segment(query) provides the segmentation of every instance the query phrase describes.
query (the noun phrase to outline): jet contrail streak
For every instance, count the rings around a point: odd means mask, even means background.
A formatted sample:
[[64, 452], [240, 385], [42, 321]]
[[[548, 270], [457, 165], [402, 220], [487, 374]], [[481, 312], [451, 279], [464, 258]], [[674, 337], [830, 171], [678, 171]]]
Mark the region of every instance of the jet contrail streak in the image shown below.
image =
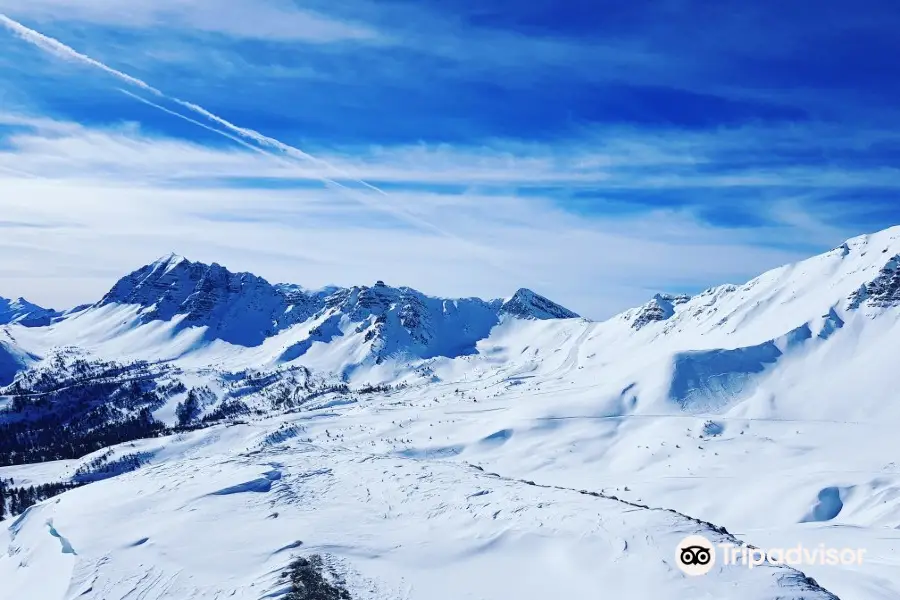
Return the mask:
[[255, 131], [237, 126], [195, 104], [178, 99], [172, 98], [177, 103], [239, 134], [250, 138], [261, 144], [266, 145], [281, 151], [288, 155], [311, 161], [330, 169], [335, 173], [361, 184], [366, 187], [383, 195], [388, 196], [387, 192], [360, 179], [354, 177], [323, 160], [313, 156], [301, 150]]
[[[169, 95], [141, 80], [111, 67], [76, 50], [57, 40], [32, 29], [0, 13], [0, 23], [23, 40], [60, 58], [78, 61], [101, 70], [117, 78], [159, 97], [176, 103], [216, 123], [240, 137], [281, 152], [287, 156], [312, 162], [327, 168], [341, 177], [359, 184], [386, 197], [391, 197], [387, 192], [347, 173], [323, 160], [309, 154], [300, 149], [253, 130], [236, 125], [196, 104]], [[460, 237], [400, 208], [372, 201], [364, 194], [350, 193], [356, 200], [371, 207], [391, 214], [409, 223], [414, 224], [482, 251], [489, 250], [482, 245]], [[159, 105], [142, 99], [145, 103], [236, 141], [236, 137], [218, 129], [204, 125]], [[324, 176], [315, 176], [330, 187], [335, 186], [349, 193], [354, 190], [338, 182]], [[275, 156], [258, 148], [256, 149], [270, 156]], [[253, 144], [241, 143], [246, 147]]]
[[[435, 231], [440, 234], [478, 249], [486, 250], [486, 248], [438, 228], [429, 222], [416, 217], [405, 212], [374, 203], [354, 190], [334, 180], [314, 174], [313, 178], [318, 179], [328, 187], [342, 191], [363, 204], [369, 205], [405, 220]], [[286, 165], [296, 165], [296, 162], [288, 160], [280, 155], [271, 153], [238, 137], [201, 122], [128, 91], [120, 88], [119, 91], [135, 100], [214, 133], [221, 135], [250, 150], [268, 157]], [[213, 114], [213, 120], [218, 119]]]
[[[155, 108], [172, 116], [190, 123], [214, 133], [221, 135], [248, 149], [249, 150], [267, 157], [285, 165], [296, 166], [295, 162], [286, 159], [279, 155], [274, 155], [259, 147], [248, 142], [241, 138], [222, 131], [204, 123], [158, 104], [126, 90], [119, 88], [119, 91], [137, 101]], [[319, 176], [312, 177], [323, 182], [327, 186], [336, 189], [342, 189], [348, 192], [352, 190], [335, 181]]]
[[236, 136], [229, 134], [204, 123], [158, 104], [119, 87], [119, 91], [137, 101], [157, 109], [170, 115], [190, 123], [214, 133], [221, 135], [252, 151], [271, 158], [276, 158], [268, 152]]
[[78, 52], [72, 48], [53, 38], [47, 36], [29, 28], [1, 13], [0, 14], [0, 23], [22, 39], [36, 46], [61, 58], [79, 61], [104, 71], [131, 84], [162, 97], [163, 93], [142, 81], [112, 68], [88, 56]]

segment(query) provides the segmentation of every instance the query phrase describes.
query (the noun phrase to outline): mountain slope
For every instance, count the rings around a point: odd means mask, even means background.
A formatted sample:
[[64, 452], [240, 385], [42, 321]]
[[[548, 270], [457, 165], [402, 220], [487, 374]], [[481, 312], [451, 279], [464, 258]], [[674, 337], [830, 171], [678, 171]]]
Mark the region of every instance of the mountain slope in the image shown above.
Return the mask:
[[[43, 581], [0, 560], [18, 591], [61, 585], [69, 595], [91, 588], [111, 598], [127, 597], [144, 576], [150, 598], [174, 590], [188, 598], [215, 597], [223, 571], [203, 558], [209, 545], [234, 551], [232, 588], [249, 599], [279, 591], [270, 575], [301, 549], [329, 554], [363, 597], [508, 597], [510, 573], [547, 570], [572, 597], [605, 583], [622, 597], [804, 598], [813, 591], [770, 587], [773, 570], [719, 570], [714, 577], [684, 579], [667, 558], [686, 521], [659, 519], [632, 505], [627, 511], [566, 499], [579, 490], [595, 490], [638, 504], [670, 508], [736, 532], [749, 542], [781, 547], [854, 547], [868, 550], [864, 565], [804, 565], [801, 570], [843, 599], [884, 600], [900, 597], [895, 557], [900, 547], [900, 463], [891, 453], [900, 419], [894, 362], [900, 353], [900, 303], [897, 298], [900, 227], [848, 240], [830, 252], [762, 274], [743, 285], [721, 285], [693, 296], [658, 294], [645, 304], [599, 324], [586, 321], [526, 290], [505, 301], [443, 300], [383, 284], [312, 291], [169, 257], [123, 280], [101, 302], [43, 327], [7, 326], [18, 353], [29, 353], [30, 366], [6, 392], [25, 409], [3, 413], [21, 424], [41, 413], [88, 424], [89, 433], [73, 439], [84, 448], [104, 436], [125, 435], [148, 410], [157, 424], [214, 427], [106, 448], [53, 463], [0, 467], [0, 475], [35, 481], [70, 480], [104, 455], [115, 465], [139, 465], [132, 471], [67, 493], [29, 513], [9, 542], [37, 565], [59, 560], [60, 537], [46, 531], [47, 520], [83, 559], [58, 564], [73, 577]], [[151, 494], [153, 519], [107, 530], [106, 511], [117, 521], [145, 507], [137, 490]], [[41, 436], [29, 425], [29, 443], [57, 449], [52, 423]], [[277, 522], [299, 532], [269, 548]], [[521, 598], [541, 589], [539, 579], [524, 578]], [[231, 515], [240, 525], [218, 528]], [[178, 570], [189, 562], [191, 577]]]
[[873, 234], [860, 236], [847, 241], [831, 251], [795, 264], [783, 266], [763, 274], [742, 285], [726, 285], [712, 288], [694, 297], [669, 297], [667, 310], [654, 311], [654, 306], [661, 301], [655, 298], [650, 305], [625, 313], [620, 318], [633, 324], [649, 322], [654, 333], [687, 333], [713, 336], [717, 339], [762, 340], [776, 337], [807, 323], [816, 322], [835, 311], [838, 316], [854, 311], [860, 311], [872, 316], [899, 305], [897, 267], [900, 260], [900, 226]]
[[0, 386], [4, 386], [12, 382], [16, 375], [38, 361], [38, 358], [29, 354], [18, 347], [15, 339], [7, 330], [0, 328]]
[[[143, 441], [128, 451], [142, 453], [148, 466], [80, 488], [35, 507], [0, 532], [0, 575], [7, 590], [28, 591], [22, 597], [44, 600], [79, 597], [84, 600], [165, 599], [195, 600], [276, 598], [289, 591], [282, 575], [293, 556], [322, 555], [357, 600], [455, 600], [465, 598], [538, 600], [553, 596], [576, 598], [593, 589], [625, 600], [640, 600], [662, 594], [674, 600], [694, 600], [701, 589], [712, 597], [739, 600], [837, 600], [834, 596], [801, 573], [787, 567], [756, 569], [719, 567], [701, 581], [681, 575], [671, 564], [677, 543], [688, 534], [702, 534], [717, 542], [741, 542], [713, 527], [671, 512], [644, 508], [599, 495], [546, 488], [489, 474], [465, 465], [349, 450], [305, 430], [309, 424], [299, 414], [289, 418], [195, 432], [174, 438]], [[316, 442], [303, 441], [307, 435], [315, 435]]]
[[16, 300], [12, 300], [0, 297], [0, 325], [12, 324], [16, 324], [28, 327], [34, 327], [48, 325], [55, 318], [63, 314], [52, 309], [47, 309], [34, 304], [20, 297]]
[[248, 273], [232, 273], [218, 264], [208, 265], [191, 262], [181, 256], [169, 255], [130, 274], [118, 281], [96, 306], [101, 307], [109, 305], [136, 305], [141, 307], [138, 319], [145, 324], [154, 321], [170, 321], [178, 317], [180, 327], [205, 327], [207, 336], [243, 346], [255, 346], [278, 331], [308, 318], [317, 309], [302, 292], [289, 296], [263, 279]]
[[[76, 341], [77, 345], [101, 346], [111, 338], [127, 334], [133, 329], [165, 331], [170, 339], [190, 340], [175, 346], [179, 355], [220, 342], [243, 348], [255, 348], [265, 353], [270, 363], [292, 362], [304, 357], [316, 345], [348, 347], [343, 359], [347, 368], [369, 362], [380, 364], [389, 359], [425, 359], [437, 356], [452, 357], [474, 353], [477, 342], [489, 336], [491, 329], [505, 319], [545, 320], [578, 318], [576, 314], [529, 290], [520, 289], [508, 300], [446, 299], [428, 296], [408, 287], [390, 287], [379, 281], [375, 285], [307, 291], [296, 285], [270, 283], [250, 273], [233, 273], [218, 264], [207, 265], [190, 261], [178, 255], [168, 255], [122, 278], [96, 305], [66, 318], [49, 336], [63, 342], [69, 332], [98, 331], [99, 337]], [[102, 322], [114, 319], [124, 322], [127, 327], [118, 327], [111, 337]], [[155, 356], [171, 356], [164, 351]]]

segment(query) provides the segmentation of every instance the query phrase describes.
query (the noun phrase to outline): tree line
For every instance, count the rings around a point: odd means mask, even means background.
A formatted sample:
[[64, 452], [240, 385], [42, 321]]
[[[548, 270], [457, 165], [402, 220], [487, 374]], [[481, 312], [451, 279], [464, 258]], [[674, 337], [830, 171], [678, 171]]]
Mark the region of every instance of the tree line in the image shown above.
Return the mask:
[[70, 482], [58, 482], [16, 487], [14, 478], [6, 479], [0, 478], [0, 519], [17, 516], [34, 504], [80, 486], [82, 483]]
[[0, 466], [6, 466], [78, 458], [107, 447], [132, 440], [159, 436], [166, 431], [165, 425], [154, 419], [149, 408], [145, 407], [132, 417], [118, 420], [101, 421], [98, 425], [68, 421], [58, 415], [50, 415], [34, 420], [0, 423]]

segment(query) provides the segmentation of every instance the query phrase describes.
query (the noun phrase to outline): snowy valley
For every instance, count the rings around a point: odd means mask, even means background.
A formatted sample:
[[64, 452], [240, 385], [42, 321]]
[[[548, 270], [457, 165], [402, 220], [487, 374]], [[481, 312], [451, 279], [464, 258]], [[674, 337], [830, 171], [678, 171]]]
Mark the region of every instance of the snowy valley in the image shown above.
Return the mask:
[[[57, 600], [289, 598], [284, 572], [297, 556], [319, 555], [355, 599], [650, 598], [881, 600], [900, 598], [900, 458], [894, 438], [900, 419], [896, 364], [900, 351], [900, 227], [849, 240], [828, 253], [768, 272], [742, 285], [721, 285], [694, 296], [657, 294], [645, 304], [603, 322], [592, 322], [526, 288], [502, 300], [440, 299], [380, 281], [370, 286], [310, 290], [169, 255], [124, 277], [94, 304], [60, 312], [18, 301], [0, 301], [0, 478], [16, 489], [52, 484], [54, 494], [27, 508], [22, 501], [0, 526], [0, 597]], [[676, 544], [689, 534], [765, 547], [819, 546], [865, 548], [861, 566], [747, 567], [718, 565], [705, 577], [688, 577], [675, 566]]]

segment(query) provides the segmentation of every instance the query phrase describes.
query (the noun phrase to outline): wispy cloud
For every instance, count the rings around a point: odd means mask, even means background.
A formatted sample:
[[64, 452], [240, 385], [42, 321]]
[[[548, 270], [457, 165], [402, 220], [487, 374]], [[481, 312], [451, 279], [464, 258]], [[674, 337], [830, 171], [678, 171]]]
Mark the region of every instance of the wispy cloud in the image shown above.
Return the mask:
[[[0, 242], [0, 273], [5, 273], [0, 294], [15, 292], [54, 304], [83, 302], [98, 297], [119, 275], [173, 249], [198, 260], [219, 261], [235, 269], [253, 270], [266, 277], [309, 285], [370, 283], [378, 278], [444, 295], [504, 296], [525, 284], [592, 317], [602, 317], [646, 300], [652, 292], [667, 286], [701, 286], [711, 282], [748, 278], [758, 271], [800, 257], [798, 252], [760, 248], [749, 232], [728, 236], [682, 212], [658, 211], [617, 218], [583, 218], [545, 203], [513, 197], [402, 195], [424, 216], [438, 220], [460, 236], [451, 238], [416, 229], [378, 224], [382, 213], [311, 190], [257, 190], [250, 197], [244, 191], [160, 188], [89, 183], [2, 179], [0, 183], [7, 198], [4, 208], [11, 220], [34, 223], [63, 221], [68, 226], [54, 230], [54, 247], [67, 247], [65, 255], [46, 252], [46, 234], [32, 228], [8, 228]], [[459, 237], [483, 239], [495, 258], [494, 264], [484, 262], [484, 256], [459, 242]], [[65, 271], [64, 281], [54, 274]]]
[[[11, 30], [24, 40], [60, 58], [77, 61], [98, 69], [157, 97], [171, 102], [210, 121], [226, 131], [202, 125], [204, 129], [215, 132], [233, 140], [236, 136], [256, 145], [257, 149], [263, 151], [270, 150], [278, 153], [274, 158], [282, 160], [286, 158], [312, 163], [321, 170], [327, 170], [334, 175], [319, 175], [316, 177], [327, 185], [338, 188], [344, 193], [351, 195], [360, 202], [390, 213], [398, 217], [446, 236], [454, 236], [437, 224], [410, 213], [388, 201], [372, 200], [366, 193], [361, 193], [334, 179], [335, 174], [363, 187], [365, 192], [373, 192], [383, 197], [389, 196], [386, 192], [362, 179], [354, 177], [331, 164], [281, 140], [235, 124], [197, 104], [167, 94], [141, 80], [109, 66], [75, 50], [59, 41], [27, 27], [18, 22], [0, 14], [0, 24]], [[478, 246], [478, 242], [470, 240], [459, 240], [469, 245]], [[169, 114], [175, 112], [147, 102], [153, 106]]]
[[[0, 151], [0, 165], [48, 178], [67, 179], [79, 174], [120, 175], [123, 179], [181, 183], [196, 179], [227, 186], [247, 177], [313, 182], [358, 184], [382, 197], [387, 193], [364, 182], [371, 181], [394, 186], [449, 186], [506, 192], [523, 188], [563, 188], [593, 191], [598, 201], [603, 191], [681, 189], [714, 191], [731, 188], [798, 190], [827, 191], [871, 187], [894, 189], [900, 187], [900, 170], [887, 166], [872, 166], [852, 158], [864, 131], [845, 137], [821, 128], [808, 128], [804, 136], [817, 138], [837, 159], [825, 166], [816, 161], [805, 161], [795, 153], [807, 146], [798, 140], [795, 126], [779, 132], [769, 128], [744, 128], [707, 133], [671, 131], [664, 133], [617, 129], [591, 132], [578, 138], [546, 144], [497, 139], [489, 146], [428, 145], [352, 148], [314, 158], [297, 150], [299, 161], [285, 160], [282, 153], [271, 154], [246, 143], [236, 134], [230, 138], [234, 146], [214, 146], [148, 133], [135, 122], [100, 128], [89, 128], [70, 122], [0, 112], [0, 125], [16, 125], [16, 132], [0, 137], [7, 149]], [[170, 113], [174, 118], [187, 119], [184, 115], [153, 103], [156, 108]], [[880, 136], [890, 139], [887, 133], [873, 132], [868, 142]], [[758, 154], [769, 152], [768, 161], [760, 163]], [[189, 119], [198, 127], [210, 127], [205, 123]], [[779, 159], [773, 147], [788, 155]], [[273, 149], [282, 150], [275, 140]]]
[[382, 35], [364, 24], [330, 18], [326, 15], [302, 9], [287, 0], [133, 0], [125, 3], [114, 0], [83, 0], [74, 4], [63, 0], [0, 0], [0, 10], [19, 18], [25, 18], [43, 22], [79, 22], [136, 29], [159, 28], [175, 29], [179, 28], [216, 33], [242, 38], [252, 38], [273, 41], [297, 41], [315, 43], [326, 43], [344, 41], [377, 41]]
[[[34, 179], [10, 176], [0, 180], [7, 201], [4, 208], [10, 222], [54, 224], [54, 243], [70, 249], [64, 281], [52, 276], [60, 256], [43, 253], [44, 237], [32, 228], [7, 227], [0, 248], [0, 272], [7, 273], [1, 293], [23, 294], [53, 304], [85, 302], [101, 294], [118, 275], [173, 249], [196, 259], [223, 262], [233, 268], [259, 271], [265, 277], [310, 285], [371, 283], [372, 277], [419, 287], [434, 294], [503, 296], [522, 285], [533, 287], [592, 317], [603, 317], [641, 302], [659, 289], [696, 290], [716, 283], [745, 280], [770, 267], [801, 258], [812, 249], [825, 249], [856, 232], [845, 208], [837, 213], [848, 224], [835, 227], [831, 214], [807, 198], [782, 196], [749, 205], [754, 213], [765, 215], [766, 224], [720, 226], [704, 218], [704, 209], [724, 202], [704, 194], [675, 208], [669, 203], [617, 199], [629, 210], [617, 210], [613, 201], [595, 198], [592, 212], [574, 212], [549, 191], [524, 194], [509, 193], [510, 183], [495, 175], [497, 186], [440, 192], [410, 187], [409, 181], [426, 180], [432, 164], [427, 161], [398, 181], [389, 199], [420, 220], [439, 223], [449, 235], [409, 226], [384, 211], [323, 187], [230, 189], [226, 182], [234, 175], [307, 178], [314, 165], [283, 164], [271, 156], [242, 149], [214, 148], [145, 135], [135, 126], [96, 130], [71, 124], [6, 115], [0, 121], [30, 125], [28, 132], [9, 137], [0, 161], [35, 171]], [[444, 170], [463, 175], [488, 156], [483, 149], [466, 158], [459, 150], [446, 149]], [[542, 168], [548, 181], [565, 175], [552, 170], [566, 164], [546, 156]], [[632, 162], [586, 158], [583, 163], [609, 168]], [[392, 164], [408, 150], [380, 150], [383, 163]], [[510, 163], [504, 172], [512, 180], [523, 168]], [[805, 246], [785, 245], [784, 240], [802, 240]], [[26, 274], [15, 265], [24, 263], [34, 267]], [[470, 239], [480, 240], [478, 249], [463, 242]], [[367, 167], [373, 175], [381, 165]]]

